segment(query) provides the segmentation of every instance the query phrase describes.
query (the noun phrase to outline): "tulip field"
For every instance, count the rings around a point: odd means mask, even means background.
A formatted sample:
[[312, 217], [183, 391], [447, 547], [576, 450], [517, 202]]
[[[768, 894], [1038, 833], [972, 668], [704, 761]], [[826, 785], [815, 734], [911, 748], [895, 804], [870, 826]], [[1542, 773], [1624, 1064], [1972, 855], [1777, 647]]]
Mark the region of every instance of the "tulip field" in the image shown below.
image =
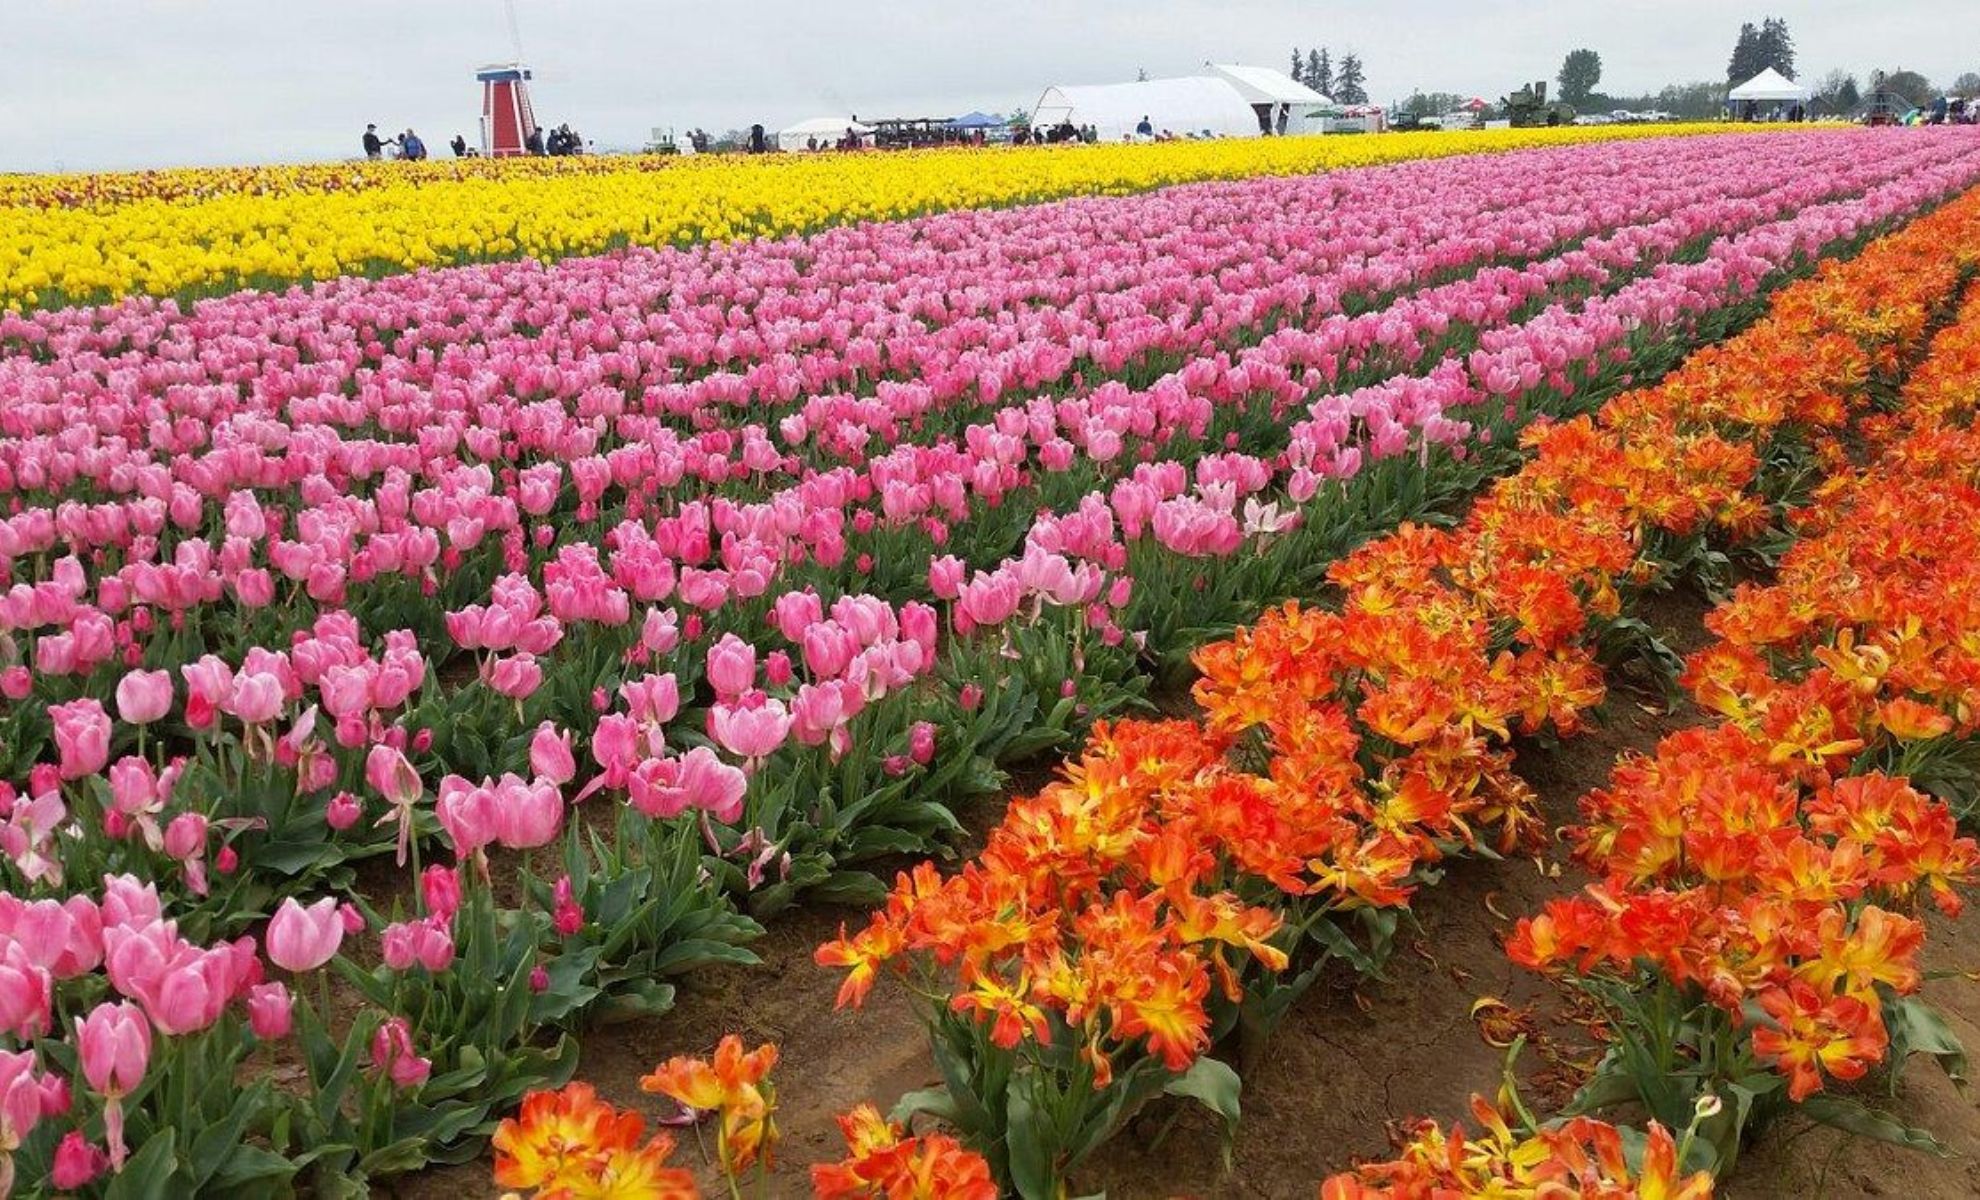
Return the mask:
[[1969, 1105], [1921, 1106], [1979, 1018], [1962, 907], [1980, 861], [1980, 143], [1961, 128], [1733, 133], [1679, 126], [833, 157], [356, 166], [0, 179], [0, 973], [0, 1196], [821, 1196], [1710, 1197], [1852, 1190], [1797, 1164], [1796, 1138], [1818, 1125], [1912, 1157], [1858, 1160], [1922, 1196], [1965, 1177], [1908, 1165], [1980, 1145]]

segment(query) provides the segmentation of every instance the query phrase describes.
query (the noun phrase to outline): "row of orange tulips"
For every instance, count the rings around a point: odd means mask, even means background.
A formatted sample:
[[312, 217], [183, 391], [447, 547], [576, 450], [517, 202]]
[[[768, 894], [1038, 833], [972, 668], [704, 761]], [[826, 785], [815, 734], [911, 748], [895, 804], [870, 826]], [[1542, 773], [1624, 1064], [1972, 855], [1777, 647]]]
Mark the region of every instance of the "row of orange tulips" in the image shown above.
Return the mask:
[[[1620, 763], [1611, 787], [1587, 797], [1574, 843], [1601, 881], [1518, 926], [1507, 950], [1517, 962], [1570, 975], [1606, 1006], [1618, 1038], [1564, 1124], [1541, 1130], [1510, 1095], [1478, 1107], [1484, 1137], [1422, 1126], [1399, 1158], [1329, 1182], [1329, 1200], [1566, 1186], [1568, 1195], [1709, 1195], [1709, 1174], [1683, 1175], [1667, 1125], [1687, 1130], [1685, 1164], [1729, 1170], [1744, 1134], [1820, 1089], [1822, 1073], [1849, 1080], [1912, 1049], [1957, 1055], [1946, 1029], [1914, 996], [1924, 929], [1910, 914], [1928, 898], [1953, 912], [1980, 859], [1946, 803], [1906, 784], [1920, 767], [1961, 761], [1980, 644], [1972, 636], [1975, 435], [1949, 431], [1942, 414], [1970, 415], [1980, 371], [1980, 305], [1934, 344], [1894, 416], [1873, 415], [1916, 358], [1933, 322], [1980, 262], [1980, 200], [1968, 198], [1779, 296], [1767, 321], [1692, 360], [1665, 382], [1613, 401], [1598, 418], [1539, 434], [1535, 461], [1499, 485], [1459, 531], [1368, 550], [1359, 579], [1398, 592], [1386, 601], [1406, 611], [1469, 595], [1473, 627], [1509, 630], [1512, 642], [1590, 656], [1616, 625], [1621, 593], [1722, 564], [1708, 547], [1728, 539], [1754, 547], [1811, 475], [1833, 475], [1789, 521], [1796, 543], [1772, 588], [1741, 587], [1709, 620], [1723, 640], [1691, 660], [1683, 680], [1725, 723], [1671, 736], [1654, 759]], [[1633, 1182], [1584, 1113], [1636, 1101], [1654, 1117], [1640, 1176]], [[1851, 1102], [1824, 1095], [1802, 1111], [1860, 1131], [1923, 1140]], [[1865, 430], [1885, 455], [1866, 470], [1851, 469], [1844, 436]], [[1972, 803], [1974, 776], [1943, 771], [1943, 795]], [[1947, 488], [1921, 488], [1931, 464]]]
[[[1885, 1120], [1827, 1085], [1899, 1070], [1909, 1053], [1929, 1053], [1956, 1071], [1961, 1049], [1948, 1027], [1918, 996], [1927, 904], [1953, 916], [1963, 905], [1955, 886], [1975, 878], [1980, 852], [1956, 827], [1980, 802], [1980, 711], [1980, 521], [1975, 521], [1980, 437], [1971, 426], [1980, 398], [1980, 297], [1969, 302], [1901, 392], [1896, 409], [1861, 422], [1865, 465], [1839, 467], [1792, 519], [1797, 538], [1770, 586], [1743, 586], [1707, 620], [1718, 640], [1691, 658], [1684, 681], [1716, 723], [1667, 738], [1652, 756], [1619, 763], [1609, 787], [1589, 795], [1573, 837], [1600, 882], [1523, 926], [1508, 948], [1524, 964], [1567, 974], [1609, 1001], [1620, 1037], [1589, 1092], [1638, 1098], [1656, 1111], [1675, 1111], [1706, 1089], [1735, 1098], [1713, 1143], [1727, 1164], [1742, 1133], [1797, 1105], [1802, 1115], [1922, 1146], [1932, 1137]], [[1956, 230], [1970, 265], [1980, 228]]]

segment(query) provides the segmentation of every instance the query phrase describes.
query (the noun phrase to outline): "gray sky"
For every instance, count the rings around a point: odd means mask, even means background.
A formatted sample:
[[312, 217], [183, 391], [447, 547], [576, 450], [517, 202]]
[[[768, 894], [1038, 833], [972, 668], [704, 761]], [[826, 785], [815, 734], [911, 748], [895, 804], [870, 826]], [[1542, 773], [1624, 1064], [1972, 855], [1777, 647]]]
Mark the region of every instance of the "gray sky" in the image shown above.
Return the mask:
[[[1949, 0], [1761, 0], [1751, 9], [1717, 0], [1431, 0], [1320, 3], [1310, 0], [922, 0], [891, 4], [842, 0], [517, 0], [525, 52], [539, 73], [534, 94], [540, 120], [571, 124], [602, 145], [638, 145], [654, 126], [725, 128], [855, 112], [864, 117], [1028, 108], [1045, 86], [1186, 73], [1208, 59], [1282, 67], [1292, 45], [1354, 49], [1365, 59], [1372, 98], [1383, 103], [1419, 88], [1500, 96], [1522, 80], [1554, 76], [1566, 51], [1591, 46], [1604, 57], [1603, 90], [1625, 93], [1722, 75], [1740, 23], [1773, 13], [1789, 19], [1804, 79], [1840, 68], [1911, 67], [1942, 83], [1980, 65], [1980, 34], [1971, 5]], [[500, 0], [0, 0], [0, 171], [335, 159], [355, 153], [364, 122], [417, 129], [436, 151], [457, 131], [475, 141], [479, 99], [473, 68], [511, 55]]]

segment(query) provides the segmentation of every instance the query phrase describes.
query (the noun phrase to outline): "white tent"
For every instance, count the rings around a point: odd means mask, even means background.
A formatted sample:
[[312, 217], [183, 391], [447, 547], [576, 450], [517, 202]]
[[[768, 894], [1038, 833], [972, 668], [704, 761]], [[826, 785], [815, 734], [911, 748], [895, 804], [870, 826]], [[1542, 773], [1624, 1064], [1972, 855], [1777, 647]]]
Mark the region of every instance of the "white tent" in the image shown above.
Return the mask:
[[1328, 108], [1335, 106], [1331, 98], [1272, 68], [1214, 63], [1206, 64], [1213, 76], [1228, 81], [1250, 105], [1260, 121], [1262, 129], [1295, 134], [1325, 132]]
[[807, 150], [814, 138], [821, 148], [834, 148], [850, 129], [863, 138], [873, 133], [873, 127], [858, 123], [848, 117], [844, 118], [827, 116], [809, 119], [780, 130], [776, 135], [779, 148], [787, 153]]
[[1334, 100], [1275, 69], [1234, 64], [1208, 64], [1212, 73], [1231, 82], [1248, 101], [1254, 103], [1284, 103], [1316, 105], [1332, 105]]
[[1261, 131], [1257, 114], [1232, 82], [1217, 76], [1193, 76], [1094, 86], [1056, 86], [1046, 89], [1032, 113], [1035, 127], [1048, 129], [1068, 120], [1076, 126], [1094, 125], [1101, 141], [1114, 142], [1132, 134], [1145, 115], [1156, 135], [1166, 131], [1177, 136], [1199, 135], [1206, 131], [1218, 136], [1257, 136]]
[[1810, 89], [1784, 77], [1776, 70], [1770, 67], [1751, 79], [1731, 89], [1727, 98], [1733, 102], [1767, 102], [1808, 101], [1812, 94]]

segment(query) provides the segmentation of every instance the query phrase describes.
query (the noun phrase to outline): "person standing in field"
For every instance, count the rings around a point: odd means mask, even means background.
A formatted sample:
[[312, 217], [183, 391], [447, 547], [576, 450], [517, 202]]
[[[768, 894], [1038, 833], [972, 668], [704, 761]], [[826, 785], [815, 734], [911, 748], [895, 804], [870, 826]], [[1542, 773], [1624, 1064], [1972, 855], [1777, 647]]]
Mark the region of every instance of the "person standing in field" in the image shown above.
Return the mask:
[[363, 148], [367, 159], [375, 161], [383, 159], [383, 140], [377, 135], [377, 128], [375, 124], [368, 124], [362, 139]]

